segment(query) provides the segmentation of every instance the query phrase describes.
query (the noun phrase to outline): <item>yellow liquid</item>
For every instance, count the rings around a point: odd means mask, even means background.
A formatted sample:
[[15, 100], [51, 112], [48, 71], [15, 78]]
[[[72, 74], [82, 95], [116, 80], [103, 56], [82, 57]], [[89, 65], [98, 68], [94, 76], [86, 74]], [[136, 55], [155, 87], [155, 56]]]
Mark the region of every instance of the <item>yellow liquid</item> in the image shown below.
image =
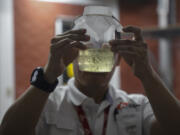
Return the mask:
[[81, 71], [92, 72], [110, 72], [112, 70], [114, 63], [114, 55], [112, 51], [108, 48], [103, 48], [99, 49], [88, 49], [83, 51], [79, 51], [78, 62], [79, 68]]

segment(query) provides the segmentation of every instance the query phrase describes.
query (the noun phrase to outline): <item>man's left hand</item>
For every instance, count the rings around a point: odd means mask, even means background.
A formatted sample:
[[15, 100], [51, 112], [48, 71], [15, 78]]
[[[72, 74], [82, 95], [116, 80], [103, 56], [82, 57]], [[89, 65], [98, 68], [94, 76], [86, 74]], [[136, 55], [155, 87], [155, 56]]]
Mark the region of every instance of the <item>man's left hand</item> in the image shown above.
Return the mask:
[[148, 54], [147, 44], [144, 42], [141, 32], [142, 34], [141, 29], [131, 26], [130, 26], [123, 28], [123, 31], [126, 32], [134, 33], [134, 39], [132, 40], [120, 40], [122, 39], [112, 40], [110, 41], [111, 49], [114, 52], [119, 54], [127, 63], [132, 69], [134, 73], [137, 77], [142, 79], [145, 73], [146, 73], [151, 70], [151, 67], [149, 63]]

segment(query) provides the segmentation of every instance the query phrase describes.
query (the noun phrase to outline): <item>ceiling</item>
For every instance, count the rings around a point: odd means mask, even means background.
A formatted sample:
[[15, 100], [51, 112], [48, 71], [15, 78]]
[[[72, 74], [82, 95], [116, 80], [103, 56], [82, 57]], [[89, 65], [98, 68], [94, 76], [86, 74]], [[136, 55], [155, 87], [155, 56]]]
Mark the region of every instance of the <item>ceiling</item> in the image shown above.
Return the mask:
[[44, 2], [49, 2], [64, 3], [68, 4], [83, 5], [95, 5], [93, 4], [100, 5], [106, 5], [111, 4], [116, 1], [118, 0], [38, 0]]

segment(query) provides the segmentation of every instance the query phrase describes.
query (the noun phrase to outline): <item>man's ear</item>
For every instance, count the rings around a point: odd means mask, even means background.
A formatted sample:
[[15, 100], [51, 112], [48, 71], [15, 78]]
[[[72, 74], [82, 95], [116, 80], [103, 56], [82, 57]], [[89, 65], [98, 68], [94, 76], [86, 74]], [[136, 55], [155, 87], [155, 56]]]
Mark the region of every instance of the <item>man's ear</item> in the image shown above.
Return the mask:
[[117, 56], [115, 57], [117, 57], [115, 66], [119, 66], [120, 64], [120, 62], [122, 58], [120, 55], [121, 54], [116, 54]]

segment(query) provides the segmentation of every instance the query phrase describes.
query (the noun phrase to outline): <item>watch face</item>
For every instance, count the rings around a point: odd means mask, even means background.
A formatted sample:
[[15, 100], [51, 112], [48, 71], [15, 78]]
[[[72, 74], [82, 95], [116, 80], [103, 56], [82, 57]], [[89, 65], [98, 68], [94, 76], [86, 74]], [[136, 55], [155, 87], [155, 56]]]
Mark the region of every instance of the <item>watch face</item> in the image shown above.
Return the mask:
[[38, 71], [36, 70], [33, 75], [31, 79], [31, 82], [35, 82], [37, 79]]

